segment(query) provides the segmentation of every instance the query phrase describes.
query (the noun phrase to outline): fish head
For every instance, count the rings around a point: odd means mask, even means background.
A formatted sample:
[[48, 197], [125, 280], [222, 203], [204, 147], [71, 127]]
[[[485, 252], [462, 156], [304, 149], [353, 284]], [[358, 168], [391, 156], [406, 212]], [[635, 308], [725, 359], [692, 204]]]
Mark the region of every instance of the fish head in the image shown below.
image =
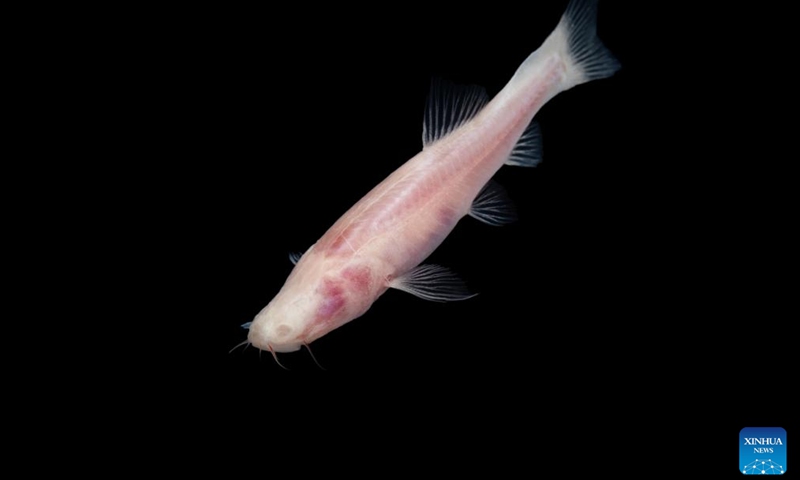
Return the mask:
[[314, 300], [310, 297], [294, 296], [289, 292], [282, 291], [263, 309], [257, 314], [249, 328], [248, 342], [259, 349], [275, 352], [290, 352], [299, 350], [304, 343], [303, 335], [312, 312]]
[[363, 265], [326, 266], [326, 268], [314, 268], [299, 264], [275, 298], [258, 314], [250, 325], [248, 341], [257, 348], [274, 352], [288, 352], [295, 351], [364, 313], [378, 294], [374, 287], [376, 283], [371, 269]]

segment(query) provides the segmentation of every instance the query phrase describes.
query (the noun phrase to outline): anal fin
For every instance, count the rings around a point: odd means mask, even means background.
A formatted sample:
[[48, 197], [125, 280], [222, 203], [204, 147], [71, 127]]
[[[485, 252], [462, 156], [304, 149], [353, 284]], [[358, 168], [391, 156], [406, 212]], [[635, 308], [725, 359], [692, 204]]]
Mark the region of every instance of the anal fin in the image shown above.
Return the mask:
[[534, 167], [540, 163], [542, 159], [542, 139], [540, 127], [537, 122], [531, 122], [521, 136], [504, 165], [528, 167]]

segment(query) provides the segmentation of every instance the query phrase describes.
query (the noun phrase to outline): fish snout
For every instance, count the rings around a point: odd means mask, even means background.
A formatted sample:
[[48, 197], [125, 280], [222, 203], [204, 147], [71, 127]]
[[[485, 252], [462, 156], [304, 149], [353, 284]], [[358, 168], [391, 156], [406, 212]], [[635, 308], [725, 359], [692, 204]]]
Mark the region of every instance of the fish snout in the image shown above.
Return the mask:
[[262, 350], [277, 352], [289, 352], [301, 349], [302, 342], [297, 339], [296, 329], [286, 323], [280, 323], [272, 325], [262, 323], [254, 322], [250, 329], [248, 336], [248, 340], [253, 346]]

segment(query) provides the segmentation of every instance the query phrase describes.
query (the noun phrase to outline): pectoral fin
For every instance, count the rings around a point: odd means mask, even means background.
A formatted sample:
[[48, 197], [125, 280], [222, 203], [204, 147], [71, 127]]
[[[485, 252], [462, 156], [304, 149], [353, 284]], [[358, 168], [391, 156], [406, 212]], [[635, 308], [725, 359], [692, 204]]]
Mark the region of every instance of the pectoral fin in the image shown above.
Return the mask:
[[442, 266], [430, 264], [424, 264], [418, 266], [401, 276], [395, 278], [388, 284], [392, 288], [401, 290], [426, 300], [442, 302], [464, 300], [472, 297], [477, 294], [470, 293], [465, 284], [455, 273]]

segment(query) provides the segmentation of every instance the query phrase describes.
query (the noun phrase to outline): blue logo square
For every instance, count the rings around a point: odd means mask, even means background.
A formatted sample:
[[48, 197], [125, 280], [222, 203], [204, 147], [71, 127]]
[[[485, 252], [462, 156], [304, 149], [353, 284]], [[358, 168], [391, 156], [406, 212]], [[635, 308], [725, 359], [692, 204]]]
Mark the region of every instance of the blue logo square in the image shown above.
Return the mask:
[[786, 458], [787, 441], [785, 429], [778, 427], [745, 427], [740, 431], [739, 440], [739, 471], [746, 475], [762, 475], [767, 474], [780, 475], [787, 471]]

